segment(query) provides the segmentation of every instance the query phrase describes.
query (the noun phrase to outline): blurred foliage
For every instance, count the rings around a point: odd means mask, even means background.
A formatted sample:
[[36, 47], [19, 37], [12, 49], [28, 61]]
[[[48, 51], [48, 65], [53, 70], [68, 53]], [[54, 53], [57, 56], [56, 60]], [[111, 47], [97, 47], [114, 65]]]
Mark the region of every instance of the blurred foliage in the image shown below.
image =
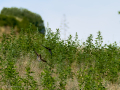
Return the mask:
[[[3, 15], [12, 16], [18, 17], [23, 19], [22, 23], [23, 22], [25, 24], [26, 22], [29, 23], [27, 22], [31, 23], [36, 27], [38, 27], [38, 31], [42, 33], [43, 34], [45, 34], [45, 28], [44, 23], [41, 17], [41, 16], [26, 9], [22, 8], [18, 8], [14, 7], [8, 8], [4, 7], [1, 11], [2, 16]], [[27, 24], [26, 25], [23, 26], [27, 26]]]
[[12, 26], [13, 28], [17, 25], [19, 25], [19, 21], [17, 21], [13, 16], [9, 16], [1, 15], [0, 13], [0, 26]]
[[[46, 30], [48, 31], [44, 39], [42, 36], [43, 35], [36, 32], [33, 33], [32, 26], [32, 24], [31, 24], [27, 26], [26, 30], [23, 29], [22, 28], [18, 37], [14, 34], [13, 30], [11, 30], [11, 34], [7, 36], [7, 35], [3, 34], [2, 42], [0, 44], [1, 53], [0, 60], [1, 58], [0, 67], [2, 68], [0, 71], [1, 71], [0, 75], [2, 76], [0, 84], [2, 85], [6, 85], [11, 86], [17, 90], [19, 90], [19, 88], [14, 86], [18, 86], [22, 88], [21, 90], [41, 90], [41, 86], [43, 90], [65, 90], [69, 82], [68, 80], [70, 79], [74, 80], [76, 77], [79, 90], [105, 90], [107, 89], [105, 84], [103, 84], [103, 80], [110, 81], [114, 86], [114, 83], [118, 85], [120, 80], [119, 78], [120, 66], [120, 49], [115, 41], [113, 44], [106, 45], [102, 46], [103, 40], [100, 30], [99, 32], [98, 30], [98, 34], [94, 45], [93, 42], [93, 36], [91, 33], [90, 35], [84, 43], [84, 47], [77, 42], [79, 42], [77, 32], [75, 37], [75, 41], [72, 40], [72, 36], [70, 34], [66, 41], [60, 39], [60, 32], [57, 28], [56, 32], [52, 32], [50, 28]], [[16, 69], [17, 69], [16, 63], [22, 56], [24, 61], [27, 63], [26, 72], [25, 76], [20, 76]], [[39, 65], [40, 68], [36, 71], [35, 69], [32, 69], [32, 64], [33, 66], [36, 61], [34, 60], [36, 56], [34, 52], [34, 50], [42, 55], [45, 60], [49, 63], [39, 62], [41, 64], [36, 64], [35, 66]], [[50, 48], [52, 51], [52, 59], [50, 55], [50, 54], [45, 48], [41, 46], [41, 44], [45, 46]], [[33, 75], [38, 74], [38, 72], [41, 72], [39, 76], [38, 75], [39, 80], [36, 81], [35, 76]], [[24, 57], [29, 54], [29, 59], [33, 60], [31, 61], [27, 60], [26, 62]], [[26, 18], [22, 20], [28, 24], [27, 20]], [[21, 68], [25, 66], [22, 64]], [[26, 69], [24, 69], [20, 72], [22, 72]], [[21, 25], [23, 28], [24, 26]], [[70, 84], [69, 87], [71, 87]], [[74, 89], [69, 89], [72, 90]]]

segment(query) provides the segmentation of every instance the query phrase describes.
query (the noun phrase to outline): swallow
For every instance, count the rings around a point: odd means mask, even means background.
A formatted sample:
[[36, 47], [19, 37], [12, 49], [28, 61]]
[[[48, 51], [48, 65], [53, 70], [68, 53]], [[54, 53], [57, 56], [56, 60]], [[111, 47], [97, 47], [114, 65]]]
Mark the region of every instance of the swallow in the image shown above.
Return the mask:
[[39, 61], [48, 62], [46, 60], [42, 59], [41, 54], [38, 54], [35, 50], [35, 54], [37, 55], [37, 60]]
[[42, 45], [42, 46], [48, 50], [49, 50], [49, 51], [52, 57], [52, 53], [51, 49]]

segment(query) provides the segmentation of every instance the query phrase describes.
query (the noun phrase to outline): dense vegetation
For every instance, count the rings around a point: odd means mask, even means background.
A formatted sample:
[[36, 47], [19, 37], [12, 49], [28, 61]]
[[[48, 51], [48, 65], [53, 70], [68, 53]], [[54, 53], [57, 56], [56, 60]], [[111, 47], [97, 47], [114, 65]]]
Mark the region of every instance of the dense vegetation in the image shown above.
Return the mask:
[[[8, 16], [0, 14], [0, 26], [6, 27], [7, 26], [13, 27], [13, 28], [17, 27], [17, 32], [19, 33], [21, 29], [22, 28], [27, 29], [29, 25], [29, 21], [25, 18], [24, 17], [22, 21], [20, 21], [16, 20], [16, 18], [12, 16]], [[34, 26], [36, 25], [32, 25], [31, 28], [34, 32], [36, 31], [37, 27]]]
[[13, 17], [11, 16], [7, 17], [9, 16], [1, 15], [0, 13], [0, 26], [7, 26], [8, 25], [14, 28], [17, 24], [18, 25], [19, 22]]
[[[15, 8], [17, 7], [8, 8], [4, 7], [1, 11], [1, 15], [10, 16], [18, 17], [23, 19], [22, 24], [21, 22], [19, 29], [20, 27], [25, 28], [27, 25], [28, 27], [30, 22], [31, 24], [32, 22], [33, 26], [38, 27], [38, 31], [44, 34], [45, 33], [45, 29], [43, 21], [41, 17], [41, 16], [26, 9], [22, 8]], [[10, 20], [9, 21], [10, 23]]]
[[[102, 90], [111, 89], [113, 84], [115, 85], [119, 85], [120, 81], [119, 77], [120, 67], [120, 48], [118, 48], [116, 42], [114, 44], [106, 45], [102, 46], [102, 38], [100, 30], [98, 33], [98, 37], [96, 38], [95, 45], [92, 43], [93, 39], [92, 33], [83, 44], [84, 45], [80, 45], [79, 42], [77, 33], [76, 33], [74, 42], [72, 38], [71, 34], [66, 41], [60, 39], [60, 35], [59, 30], [58, 28], [54, 34], [49, 28], [46, 35], [44, 39], [41, 34], [37, 33], [39, 32], [34, 33], [30, 32], [33, 30], [29, 27], [25, 32], [21, 29], [19, 37], [15, 36], [13, 29], [12, 31], [11, 29], [11, 33], [8, 37], [7, 35], [3, 34], [3, 38], [1, 43], [0, 44], [0, 50], [1, 48], [0, 55], [0, 88], [3, 89], [9, 89], [7, 88], [14, 90], [29, 90], [66, 90], [64, 89], [73, 90]], [[35, 49], [39, 54], [40, 52], [42, 56], [49, 64], [43, 62], [39, 62], [36, 60], [36, 56], [34, 52]], [[51, 59], [51, 57], [49, 52], [43, 47], [39, 44], [42, 44], [46, 46], [51, 48], [53, 54]]]

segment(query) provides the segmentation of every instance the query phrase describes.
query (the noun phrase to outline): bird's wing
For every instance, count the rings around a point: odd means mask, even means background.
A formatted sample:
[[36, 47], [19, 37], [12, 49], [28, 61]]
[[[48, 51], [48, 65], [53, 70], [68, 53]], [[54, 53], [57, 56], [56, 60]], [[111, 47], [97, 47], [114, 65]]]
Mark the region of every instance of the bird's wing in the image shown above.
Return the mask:
[[41, 54], [39, 55], [40, 57], [41, 60]]
[[49, 51], [52, 56], [52, 54], [51, 49], [50, 51]]
[[[49, 48], [42, 45], [43, 47], [49, 50]], [[51, 50], [51, 49], [50, 48], [50, 50]]]
[[[50, 48], [46, 47], [41, 44], [44, 48], [48, 49], [51, 55], [52, 56], [52, 52]], [[52, 57], [51, 57], [51, 58], [52, 58]]]
[[37, 52], [34, 50], [35, 54], [38, 56], [39, 56]]
[[42, 59], [40, 59], [44, 62], [48, 62], [46, 60]]

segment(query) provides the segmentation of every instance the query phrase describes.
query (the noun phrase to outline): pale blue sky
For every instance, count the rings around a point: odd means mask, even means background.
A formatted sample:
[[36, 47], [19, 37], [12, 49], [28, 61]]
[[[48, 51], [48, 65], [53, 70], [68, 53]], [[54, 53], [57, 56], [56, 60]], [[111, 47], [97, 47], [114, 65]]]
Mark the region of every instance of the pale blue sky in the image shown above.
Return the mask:
[[[61, 23], [63, 19], [63, 14], [67, 15], [66, 16], [66, 19], [68, 23], [68, 27], [69, 27], [66, 32], [66, 40], [69, 34], [71, 34], [74, 38], [76, 31], [78, 34], [79, 40], [85, 41], [90, 34], [93, 34], [93, 38], [96, 38], [97, 36], [97, 32], [100, 30], [102, 33], [104, 45], [106, 42], [107, 44], [112, 43], [115, 41], [117, 41], [117, 42], [120, 47], [120, 16], [118, 13], [119, 10], [120, 12], [120, 0], [0, 0], [0, 10], [4, 7], [16, 7], [21, 8], [19, 7], [25, 8], [33, 12], [40, 14], [41, 16], [44, 21], [45, 26], [47, 27], [47, 21], [49, 24], [49, 26], [52, 30], [54, 33], [56, 30], [56, 28], [60, 28]], [[64, 39], [64, 30], [61, 30], [61, 38]]]

